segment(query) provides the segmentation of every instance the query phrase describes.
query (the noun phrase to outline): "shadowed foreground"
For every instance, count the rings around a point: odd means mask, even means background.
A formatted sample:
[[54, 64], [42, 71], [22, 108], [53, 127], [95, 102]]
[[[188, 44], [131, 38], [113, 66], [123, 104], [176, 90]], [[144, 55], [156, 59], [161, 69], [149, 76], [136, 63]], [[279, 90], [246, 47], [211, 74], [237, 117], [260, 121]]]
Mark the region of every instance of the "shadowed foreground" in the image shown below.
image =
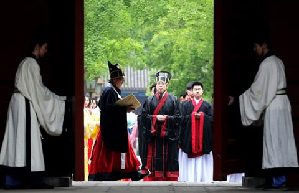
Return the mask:
[[[55, 189], [47, 190], [10, 190], [7, 192], [37, 192], [50, 192], [73, 193], [81, 192], [88, 193], [157, 193], [215, 193], [230, 193], [253, 192], [265, 192], [265, 191], [252, 188], [247, 188], [243, 187], [239, 184], [236, 184], [224, 182], [214, 182], [209, 184], [193, 183], [171, 182], [73, 182], [72, 187], [56, 187]], [[299, 188], [287, 191], [290, 192], [299, 192]], [[270, 192], [283, 192], [283, 190], [273, 190]]]

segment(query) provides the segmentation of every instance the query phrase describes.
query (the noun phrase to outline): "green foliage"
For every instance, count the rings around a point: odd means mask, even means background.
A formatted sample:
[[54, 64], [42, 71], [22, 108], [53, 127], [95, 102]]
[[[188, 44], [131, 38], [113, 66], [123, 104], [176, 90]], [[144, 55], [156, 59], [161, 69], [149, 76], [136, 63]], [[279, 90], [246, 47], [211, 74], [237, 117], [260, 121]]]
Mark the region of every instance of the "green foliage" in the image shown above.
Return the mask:
[[194, 80], [198, 80], [203, 82], [205, 89], [205, 98], [210, 99], [213, 91], [213, 50], [214, 44], [213, 40], [214, 10], [213, 0], [109, 0], [85, 0], [85, 17], [84, 60], [86, 72], [85, 75], [87, 79], [92, 79], [96, 77], [107, 73], [107, 60], [119, 63], [123, 66], [127, 65], [141, 69], [145, 67], [160, 70], [167, 70], [173, 73], [173, 77], [168, 90], [178, 96], [185, 92], [185, 88], [187, 83]]

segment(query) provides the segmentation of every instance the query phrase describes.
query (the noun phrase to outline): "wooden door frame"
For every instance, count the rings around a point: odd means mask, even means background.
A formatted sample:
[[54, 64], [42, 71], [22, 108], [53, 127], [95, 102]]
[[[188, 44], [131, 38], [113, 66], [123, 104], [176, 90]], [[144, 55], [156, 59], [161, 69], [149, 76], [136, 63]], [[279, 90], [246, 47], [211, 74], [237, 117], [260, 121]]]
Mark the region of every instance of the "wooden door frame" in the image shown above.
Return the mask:
[[[83, 115], [83, 111], [81, 110], [83, 106], [84, 96], [84, 34], [84, 0], [76, 0], [75, 11], [75, 47], [75, 94], [74, 109], [73, 113], [75, 118], [74, 120], [75, 132], [74, 131], [75, 139], [75, 156], [74, 181], [80, 181], [84, 180], [84, 146]], [[222, 10], [222, 0], [214, 2], [214, 20], [215, 24], [214, 29], [214, 89], [214, 104], [216, 107], [214, 118], [214, 131], [215, 129], [214, 142], [215, 142], [213, 151], [214, 157], [214, 180], [223, 180], [223, 175], [221, 171], [222, 165], [221, 153], [222, 151], [222, 134], [223, 120], [222, 116], [223, 108], [223, 93], [220, 91], [223, 89], [222, 80], [222, 74], [221, 74], [223, 66], [222, 63], [222, 36], [221, 38], [222, 32]]]
[[224, 123], [222, 114], [223, 115], [224, 110], [223, 108], [224, 100], [224, 96], [222, 91], [224, 86], [223, 85], [223, 74], [220, 72], [224, 72], [223, 66], [222, 61], [223, 63], [223, 59], [222, 44], [223, 46], [222, 37], [222, 16], [223, 18], [222, 9], [222, 0], [214, 1], [214, 111], [214, 136], [213, 140], [214, 142], [213, 146], [214, 166], [214, 180], [223, 180], [224, 174], [222, 174], [222, 150], [223, 152], [222, 143], [223, 139], [222, 138], [222, 128]]
[[75, 99], [73, 102], [73, 112], [74, 118], [73, 122], [75, 131], [74, 130], [75, 150], [74, 173], [73, 180], [78, 181], [84, 181], [84, 131], [83, 114], [84, 92], [84, 0], [76, 0], [75, 5], [75, 57]]

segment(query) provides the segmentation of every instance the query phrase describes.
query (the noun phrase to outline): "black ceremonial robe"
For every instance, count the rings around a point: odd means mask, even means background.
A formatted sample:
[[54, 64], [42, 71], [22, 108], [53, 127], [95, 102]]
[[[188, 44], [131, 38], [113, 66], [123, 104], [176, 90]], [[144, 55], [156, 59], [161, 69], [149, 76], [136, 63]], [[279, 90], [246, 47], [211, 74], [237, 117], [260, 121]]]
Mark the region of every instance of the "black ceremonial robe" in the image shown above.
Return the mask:
[[119, 100], [120, 90], [111, 86], [109, 86], [104, 89], [100, 99], [100, 103], [99, 106], [101, 110], [100, 120], [100, 127], [103, 139], [107, 147], [114, 151], [127, 152], [128, 137], [127, 126], [127, 111], [125, 106], [118, 106], [114, 103]]
[[[192, 100], [190, 100], [182, 103], [180, 107], [181, 115], [180, 135], [179, 142], [179, 146], [182, 150], [184, 152], [189, 155], [187, 156], [190, 157], [195, 157], [199, 156], [203, 154], [209, 154], [212, 150], [212, 121], [213, 123], [212, 109], [211, 105], [207, 102], [206, 101], [202, 101], [202, 103], [197, 112], [202, 112], [203, 116], [201, 120], [203, 125], [202, 130], [202, 137], [196, 137], [198, 138], [192, 140], [192, 113], [194, 109], [194, 105], [192, 104]], [[201, 145], [201, 151], [196, 153], [193, 152], [192, 149], [196, 143]]]
[[103, 91], [100, 101], [101, 116], [100, 119], [100, 131], [98, 135], [92, 151], [90, 168], [89, 171], [89, 180], [104, 181], [119, 180], [125, 178], [137, 179], [138, 171], [140, 164], [131, 146], [131, 143], [128, 143], [128, 137], [126, 111], [127, 113], [126, 107], [115, 105], [115, 102], [120, 99], [120, 90], [112, 86], [107, 86]]
[[[171, 178], [178, 178], [178, 143], [179, 121], [179, 110], [178, 103], [175, 97], [171, 94], [165, 93], [162, 99], [156, 96], [150, 96], [143, 106], [142, 114], [139, 117], [139, 142], [141, 142], [139, 145], [139, 150], [142, 162], [142, 169], [148, 169], [151, 171], [151, 175], [148, 177], [154, 180], [167, 180]], [[165, 122], [160, 122], [156, 119], [156, 115], [167, 115], [167, 118]], [[156, 108], [158, 107], [160, 100], [164, 100], [163, 104], [161, 104], [158, 113]]]

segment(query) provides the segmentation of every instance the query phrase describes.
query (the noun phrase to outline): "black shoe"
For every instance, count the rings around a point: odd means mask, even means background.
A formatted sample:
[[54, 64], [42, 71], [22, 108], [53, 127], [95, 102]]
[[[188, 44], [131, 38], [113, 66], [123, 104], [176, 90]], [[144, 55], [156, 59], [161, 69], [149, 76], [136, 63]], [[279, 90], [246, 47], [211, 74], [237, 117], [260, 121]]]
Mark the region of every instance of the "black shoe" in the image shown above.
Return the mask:
[[134, 181], [138, 181], [149, 175], [150, 175], [150, 171], [148, 170], [145, 172], [141, 172], [139, 169], [136, 174], [136, 176], [132, 177], [131, 180]]

